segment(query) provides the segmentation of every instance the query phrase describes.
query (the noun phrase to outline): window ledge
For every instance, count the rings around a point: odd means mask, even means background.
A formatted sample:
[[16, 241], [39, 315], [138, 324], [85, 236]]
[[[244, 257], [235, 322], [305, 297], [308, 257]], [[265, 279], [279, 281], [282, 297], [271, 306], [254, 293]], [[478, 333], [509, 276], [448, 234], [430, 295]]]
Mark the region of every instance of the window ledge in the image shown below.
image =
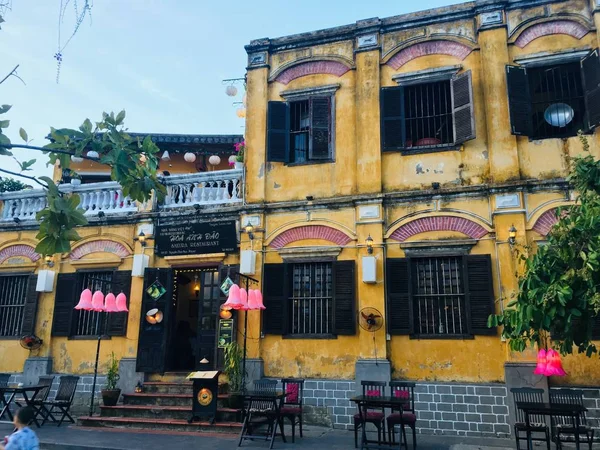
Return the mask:
[[308, 340], [306, 339], [318, 340], [333, 339], [337, 339], [337, 335], [331, 334], [286, 334], [281, 337], [284, 339], [301, 339]]
[[437, 146], [425, 147], [427, 146], [421, 147], [417, 147], [400, 149], [400, 153], [404, 156], [423, 154], [428, 153], [432, 153], [450, 151], [456, 151], [461, 149], [462, 145], [454, 144], [449, 144], [447, 145]]
[[17, 336], [0, 336], [0, 341], [5, 340], [12, 340], [19, 341], [21, 337], [21, 335]]
[[525, 57], [515, 58], [513, 62], [525, 67], [536, 67], [555, 64], [561, 64], [578, 61], [589, 54], [591, 47], [584, 47], [586, 48], [574, 49], [558, 52], [544, 52], [523, 56]]
[[468, 334], [463, 335], [410, 335], [410, 340], [474, 340], [474, 335]]
[[313, 165], [324, 164], [328, 164], [335, 163], [335, 160], [331, 159], [326, 159], [328, 160], [314, 160], [303, 162], [297, 162], [287, 163], [286, 166], [291, 167], [302, 166]]
[[[98, 338], [98, 336], [70, 336], [69, 335], [68, 340], [92, 340], [96, 341]], [[103, 336], [102, 336], [101, 340], [111, 340], [113, 336], [109, 336], [105, 335]]]

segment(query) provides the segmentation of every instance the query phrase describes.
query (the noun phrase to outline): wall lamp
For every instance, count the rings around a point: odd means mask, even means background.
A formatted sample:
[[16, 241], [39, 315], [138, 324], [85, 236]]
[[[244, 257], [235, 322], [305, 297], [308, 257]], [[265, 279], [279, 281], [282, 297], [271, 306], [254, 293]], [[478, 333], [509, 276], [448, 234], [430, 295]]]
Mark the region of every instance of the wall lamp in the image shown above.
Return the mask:
[[509, 231], [508, 236], [508, 242], [510, 246], [516, 245], [515, 244], [516, 242], [517, 230], [513, 224], [508, 231]]
[[248, 221], [244, 228], [244, 230], [248, 235], [251, 241], [252, 240], [254, 239], [254, 226], [249, 222]]
[[138, 236], [134, 238], [135, 241], [139, 241], [141, 246], [145, 248], [147, 244], [147, 240], [152, 238], [152, 236], [150, 236], [146, 235], [143, 231], [141, 231]]
[[367, 252], [369, 255], [373, 254], [373, 246], [374, 242], [372, 237], [369, 235], [366, 239], [365, 244], [366, 242]]
[[46, 255], [44, 258], [45, 263], [48, 267], [52, 268], [54, 266], [54, 262], [52, 260], [52, 255]]

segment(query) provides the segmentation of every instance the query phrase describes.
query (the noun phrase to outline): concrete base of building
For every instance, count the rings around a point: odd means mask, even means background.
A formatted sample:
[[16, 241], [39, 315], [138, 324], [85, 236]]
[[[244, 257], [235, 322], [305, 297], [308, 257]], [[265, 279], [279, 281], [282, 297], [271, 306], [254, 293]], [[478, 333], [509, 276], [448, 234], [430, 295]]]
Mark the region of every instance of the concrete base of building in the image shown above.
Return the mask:
[[143, 372], [136, 372], [136, 358], [122, 358], [119, 363], [119, 377], [118, 388], [125, 394], [133, 393], [138, 382], [144, 382], [144, 378], [145, 376]]

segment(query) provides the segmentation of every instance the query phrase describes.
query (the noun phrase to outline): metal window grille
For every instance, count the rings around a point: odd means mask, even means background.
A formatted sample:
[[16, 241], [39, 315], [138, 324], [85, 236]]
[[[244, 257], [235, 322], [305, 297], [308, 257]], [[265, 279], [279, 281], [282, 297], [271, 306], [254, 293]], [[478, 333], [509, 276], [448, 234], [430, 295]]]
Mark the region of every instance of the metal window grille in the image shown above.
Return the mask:
[[0, 336], [21, 336], [24, 307], [26, 300], [28, 281], [29, 276], [11, 276], [9, 277], [0, 277]]
[[291, 145], [290, 147], [292, 162], [304, 162], [308, 161], [309, 149], [310, 127], [310, 109], [309, 100], [290, 103], [290, 127]]
[[292, 265], [292, 296], [290, 300], [291, 306], [291, 313], [290, 317], [291, 325], [290, 329], [292, 334], [332, 334], [333, 299], [332, 268], [332, 263], [306, 263]]
[[413, 260], [414, 273], [416, 277], [413, 297], [416, 323], [415, 324], [415, 333], [421, 335], [462, 335], [468, 333], [462, 267], [462, 256], [452, 257], [420, 258]]
[[416, 147], [433, 147], [453, 144], [454, 140], [452, 106], [450, 80], [436, 82], [404, 87], [404, 99], [406, 138], [405, 147], [409, 148]]
[[[583, 128], [585, 105], [580, 67], [578, 63], [571, 63], [548, 67], [528, 69], [532, 106], [533, 138], [556, 138], [573, 136], [577, 135], [578, 130]], [[552, 125], [546, 121], [546, 112], [550, 106], [564, 103], [573, 109], [572, 121], [568, 122], [565, 116], [557, 115], [554, 119], [557, 125]]]
[[[74, 315], [74, 336], [98, 336], [99, 333], [104, 332], [105, 328], [106, 314], [90, 311], [79, 310]], [[111, 291], [112, 272], [84, 272], [82, 275], [82, 290], [88, 288], [93, 292], [99, 290], [106, 294]]]

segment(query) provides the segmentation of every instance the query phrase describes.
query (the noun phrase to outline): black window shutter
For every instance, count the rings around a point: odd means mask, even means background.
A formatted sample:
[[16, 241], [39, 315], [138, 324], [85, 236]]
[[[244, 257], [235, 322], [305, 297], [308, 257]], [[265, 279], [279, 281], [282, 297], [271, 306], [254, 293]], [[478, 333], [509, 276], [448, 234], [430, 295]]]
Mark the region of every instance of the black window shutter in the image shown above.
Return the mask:
[[70, 273], [68, 274], [59, 274], [57, 279], [52, 331], [52, 336], [70, 336], [72, 325], [73, 309], [76, 305], [78, 300], [77, 289], [79, 286], [77, 273]]
[[592, 325], [591, 336], [593, 340], [600, 340], [600, 314], [597, 315], [593, 317], [592, 318]]
[[404, 96], [402, 87], [389, 87], [387, 88], [382, 88], [380, 92], [381, 126], [381, 133], [382, 151], [400, 150], [405, 147], [405, 131], [404, 108]]
[[290, 146], [290, 120], [289, 105], [284, 102], [269, 101], [268, 103], [267, 122], [267, 160], [271, 162], [289, 162]]
[[472, 73], [470, 70], [455, 76], [451, 79], [451, 93], [453, 112], [453, 117], [454, 139], [455, 144], [461, 144], [469, 140], [475, 139], [476, 135], [474, 115], [473, 89], [472, 86]]
[[28, 279], [27, 291], [23, 313], [23, 317], [21, 331], [21, 335], [31, 335], [35, 333], [35, 327], [38, 304], [38, 292], [36, 291], [37, 275], [31, 274]]
[[355, 304], [356, 290], [355, 261], [336, 261], [333, 268], [334, 270], [334, 334], [341, 335], [356, 335], [356, 308]]
[[332, 158], [331, 145], [331, 97], [316, 97], [311, 99], [311, 142], [309, 158], [316, 160], [327, 160]]
[[[129, 305], [131, 290], [131, 271], [114, 271], [112, 277], [112, 291], [115, 296], [122, 292], [126, 295], [128, 305]], [[108, 315], [109, 319], [107, 333], [110, 336], [125, 336], [127, 331], [128, 317], [128, 313], [120, 312], [122, 313], [112, 313]]]
[[264, 311], [262, 329], [264, 334], [270, 334], [281, 335], [285, 333], [286, 309], [285, 304], [287, 301], [287, 285], [289, 284], [287, 266], [286, 264], [265, 264], [263, 280], [264, 285], [263, 294], [263, 301], [266, 308]]
[[400, 258], [396, 259], [387, 259], [386, 264], [386, 283], [387, 297], [388, 319], [388, 332], [393, 335], [406, 335], [411, 334], [412, 330], [412, 308], [410, 304], [411, 298], [410, 260], [407, 258]]
[[479, 335], [497, 335], [496, 327], [488, 328], [487, 324], [489, 316], [495, 313], [495, 305], [493, 289], [493, 281], [491, 259], [491, 255], [468, 255], [466, 258], [466, 268], [464, 276], [466, 289], [468, 296], [468, 301], [470, 316], [471, 330], [472, 334]]
[[581, 65], [584, 88], [586, 108], [586, 123], [589, 130], [593, 129], [600, 124], [600, 59], [598, 49], [595, 49], [587, 56], [582, 59]]
[[528, 77], [526, 69], [523, 67], [507, 65], [506, 67], [509, 107], [512, 134], [528, 136], [532, 135], [532, 109]]

